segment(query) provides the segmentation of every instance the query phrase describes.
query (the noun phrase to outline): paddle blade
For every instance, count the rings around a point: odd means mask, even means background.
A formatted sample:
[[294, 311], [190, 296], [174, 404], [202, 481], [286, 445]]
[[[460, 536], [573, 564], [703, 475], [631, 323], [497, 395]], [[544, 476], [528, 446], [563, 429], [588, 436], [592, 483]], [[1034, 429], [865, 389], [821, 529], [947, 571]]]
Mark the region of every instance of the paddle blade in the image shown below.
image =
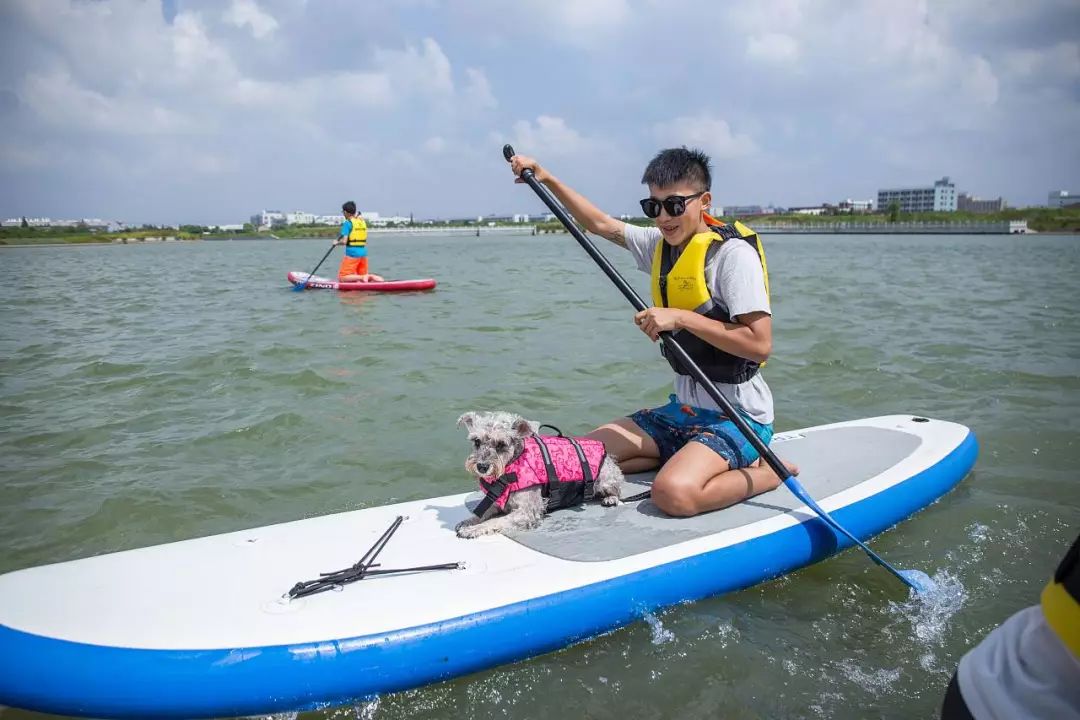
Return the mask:
[[899, 574], [903, 577], [917, 594], [922, 595], [927, 595], [933, 593], [937, 588], [936, 583], [924, 572], [917, 570], [898, 570]]

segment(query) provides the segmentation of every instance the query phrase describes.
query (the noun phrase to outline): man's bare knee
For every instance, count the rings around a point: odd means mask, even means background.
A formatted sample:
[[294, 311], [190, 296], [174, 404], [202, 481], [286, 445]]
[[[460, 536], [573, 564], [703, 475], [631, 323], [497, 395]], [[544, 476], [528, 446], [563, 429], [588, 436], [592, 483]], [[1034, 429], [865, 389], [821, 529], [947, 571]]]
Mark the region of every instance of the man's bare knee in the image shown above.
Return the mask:
[[651, 499], [654, 505], [666, 514], [675, 517], [690, 517], [696, 515], [700, 512], [691, 489], [674, 484], [654, 483], [652, 490]]

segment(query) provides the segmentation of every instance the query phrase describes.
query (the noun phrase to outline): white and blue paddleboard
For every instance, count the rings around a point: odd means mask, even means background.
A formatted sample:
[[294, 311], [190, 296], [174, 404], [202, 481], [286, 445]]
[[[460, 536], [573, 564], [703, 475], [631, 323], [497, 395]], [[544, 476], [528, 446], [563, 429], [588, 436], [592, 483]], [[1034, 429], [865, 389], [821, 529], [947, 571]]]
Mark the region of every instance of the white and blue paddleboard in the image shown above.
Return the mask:
[[[200, 717], [250, 715], [336, 704], [431, 683], [554, 650], [631, 622], [656, 608], [745, 588], [817, 561], [850, 546], [782, 487], [728, 509], [685, 520], [665, 517], [647, 499], [607, 509], [596, 504], [552, 513], [538, 530], [463, 541], [453, 531], [477, 496], [469, 493], [355, 511], [22, 570], [0, 576], [0, 704], [52, 713], [101, 717]], [[825, 510], [860, 538], [870, 538], [937, 500], [970, 472], [977, 455], [977, 442], [968, 427], [898, 414], [778, 434], [771, 443], [778, 455], [801, 466], [800, 480]], [[297, 582], [354, 564], [400, 515], [404, 519], [376, 560], [383, 569], [450, 563], [458, 569], [369, 576], [335, 590], [289, 600], [283, 597]], [[632, 477], [622, 495], [638, 493], [649, 476]]]

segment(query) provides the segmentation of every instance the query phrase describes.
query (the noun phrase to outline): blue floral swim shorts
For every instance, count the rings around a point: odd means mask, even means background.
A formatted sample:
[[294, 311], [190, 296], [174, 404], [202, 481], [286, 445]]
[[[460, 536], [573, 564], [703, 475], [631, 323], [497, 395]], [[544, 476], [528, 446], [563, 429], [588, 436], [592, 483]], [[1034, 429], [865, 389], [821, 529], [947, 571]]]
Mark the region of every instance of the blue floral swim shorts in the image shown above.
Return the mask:
[[[731, 469], [747, 467], [759, 458], [759, 454], [729, 418], [720, 411], [693, 407], [679, 403], [673, 393], [666, 405], [651, 409], [644, 409], [632, 414], [629, 418], [652, 438], [659, 449], [661, 463], [665, 462], [689, 442], [698, 442], [713, 450], [727, 461]], [[754, 421], [743, 413], [743, 418], [765, 444], [770, 443], [774, 427]]]

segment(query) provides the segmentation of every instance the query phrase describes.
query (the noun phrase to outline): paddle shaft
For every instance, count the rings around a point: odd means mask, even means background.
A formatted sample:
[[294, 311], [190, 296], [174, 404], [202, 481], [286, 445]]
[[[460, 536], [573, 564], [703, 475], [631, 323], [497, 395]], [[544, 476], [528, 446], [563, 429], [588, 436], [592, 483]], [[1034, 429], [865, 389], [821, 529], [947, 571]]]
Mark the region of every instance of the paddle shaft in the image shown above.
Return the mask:
[[[666, 350], [674, 356], [680, 366], [687, 370], [724, 412], [770, 467], [798, 499], [808, 506], [832, 528], [850, 539], [867, 553], [873, 561], [885, 568], [908, 586], [918, 591], [918, 587], [837, 522], [809, 496], [805, 489], [788, 471], [781, 461], [760, 438], [676, 340], [671, 332], [665, 331], [660, 334]], [[579, 229], [548, 189], [539, 182], [531, 169], [525, 169], [520, 176], [534, 191], [638, 311], [647, 310], [648, 306], [607, 259]], [[512, 147], [507, 145], [503, 149], [504, 157], [509, 161], [514, 155]]]
[[311, 272], [307, 276], [301, 284], [294, 286], [294, 290], [302, 290], [306, 288], [311, 279], [314, 274], [328, 257], [337, 245], [336, 241], [330, 247], [323, 257]]

